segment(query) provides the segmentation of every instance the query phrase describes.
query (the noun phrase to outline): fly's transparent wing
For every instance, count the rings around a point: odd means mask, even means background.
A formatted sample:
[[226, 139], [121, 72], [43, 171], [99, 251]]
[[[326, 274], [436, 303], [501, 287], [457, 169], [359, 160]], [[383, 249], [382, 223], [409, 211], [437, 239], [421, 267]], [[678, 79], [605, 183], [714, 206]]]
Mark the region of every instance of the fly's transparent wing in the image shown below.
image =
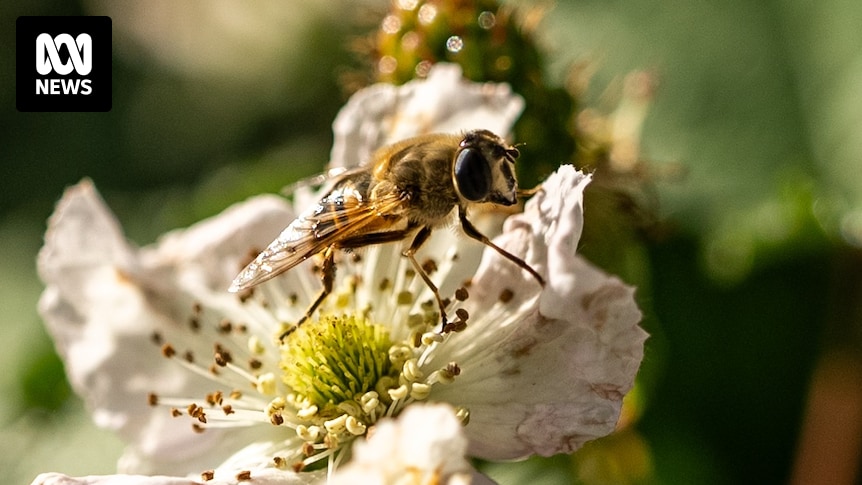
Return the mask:
[[387, 195], [371, 201], [364, 200], [361, 191], [353, 184], [341, 184], [319, 201], [317, 205], [303, 213], [296, 219], [262, 252], [237, 275], [230, 286], [229, 291], [236, 292], [253, 287], [289, 270], [309, 257], [322, 251], [328, 246], [333, 245], [346, 238], [367, 232], [371, 228], [377, 228], [389, 226], [399, 218], [400, 197], [396, 194]]

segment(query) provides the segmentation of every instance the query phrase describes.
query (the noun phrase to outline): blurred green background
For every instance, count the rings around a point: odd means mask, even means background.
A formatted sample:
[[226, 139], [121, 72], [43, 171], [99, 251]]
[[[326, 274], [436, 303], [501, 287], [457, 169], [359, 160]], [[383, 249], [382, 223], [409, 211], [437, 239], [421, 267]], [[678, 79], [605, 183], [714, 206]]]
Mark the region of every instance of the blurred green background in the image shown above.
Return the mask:
[[[641, 138], [647, 188], [655, 193], [657, 220], [631, 248], [637, 256], [622, 266], [624, 279], [638, 286], [650, 333], [633, 424], [619, 434], [589, 445], [573, 458], [536, 459], [527, 464], [487, 465], [488, 473], [508, 484], [529, 477], [543, 483], [788, 483], [858, 483], [862, 432], [862, 376], [859, 351], [862, 337], [862, 71], [862, 3], [850, 0], [795, 1], [559, 0], [534, 31], [545, 56], [548, 82], [563, 85], [572, 62], [589, 61], [596, 70], [581, 105], [607, 108], [607, 94], [632, 70], [646, 70], [659, 81]], [[0, 466], [8, 483], [26, 483], [42, 470], [80, 474], [111, 473], [122, 446], [111, 434], [94, 428], [67, 384], [35, 307], [41, 289], [34, 263], [48, 216], [64, 188], [86, 176], [92, 178], [136, 244], [150, 244], [161, 232], [193, 223], [251, 195], [271, 191], [323, 169], [332, 141], [330, 123], [346, 98], [341, 82], [355, 74], [357, 39], [374, 31], [389, 6], [387, 2], [267, 1], [40, 1], [0, 4], [0, 171], [0, 307], [3, 311], [0, 389]], [[113, 21], [114, 79], [111, 113], [18, 113], [15, 109], [15, 19], [21, 15], [110, 15]]]

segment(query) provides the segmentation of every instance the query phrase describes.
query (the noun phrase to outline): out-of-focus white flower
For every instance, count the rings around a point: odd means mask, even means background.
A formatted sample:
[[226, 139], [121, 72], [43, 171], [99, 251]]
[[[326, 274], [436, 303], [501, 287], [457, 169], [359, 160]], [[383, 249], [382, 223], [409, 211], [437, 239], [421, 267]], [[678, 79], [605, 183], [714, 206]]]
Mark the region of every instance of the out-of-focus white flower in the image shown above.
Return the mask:
[[354, 445], [352, 462], [339, 469], [329, 482], [334, 485], [375, 484], [453, 484], [470, 483], [475, 472], [465, 458], [467, 443], [462, 424], [455, 416], [455, 410], [448, 406], [437, 404], [411, 406], [396, 420], [385, 420], [380, 423], [366, 442], [360, 442]]
[[524, 107], [524, 100], [512, 91], [508, 84], [470, 82], [462, 77], [462, 69], [456, 64], [437, 64], [430, 70], [426, 79], [417, 79], [400, 86], [383, 83], [373, 85], [354, 94], [338, 114], [333, 124], [335, 138], [330, 160], [333, 168], [357, 166], [368, 161], [377, 148], [413, 136], [430, 133], [453, 133], [480, 128], [502, 135], [508, 134]]
[[[307, 483], [329, 475], [350, 456], [350, 445], [376, 428], [382, 433], [358, 449], [348, 473], [359, 473], [374, 457], [410, 436], [384, 425], [384, 418], [399, 416], [418, 402], [444, 402], [454, 410], [454, 419], [464, 424], [468, 455], [492, 460], [570, 452], [588, 440], [611, 433], [618, 418], [622, 397], [631, 387], [642, 356], [645, 337], [631, 288], [575, 255], [583, 221], [582, 194], [590, 178], [567, 165], [551, 176], [521, 214], [510, 216], [495, 242], [531, 265], [548, 282], [543, 288], [527, 273], [479, 243], [444, 230], [436, 231], [418, 254], [461, 324], [441, 330], [431, 293], [394, 244], [372, 246], [355, 256], [340, 254], [335, 289], [313, 318], [280, 342], [277, 336], [299, 319], [321, 285], [310, 261], [250, 291], [236, 296], [225, 291], [236, 272], [297, 214], [284, 200], [269, 195], [252, 199], [188, 229], [167, 234], [155, 246], [139, 249], [127, 243], [115, 219], [88, 181], [68, 190], [51, 219], [38, 267], [46, 286], [39, 308], [56, 342], [74, 389], [84, 397], [98, 424], [117, 430], [131, 443], [119, 465], [120, 472], [156, 476], [131, 478], [120, 476], [73, 479], [59, 475], [39, 476], [43, 483], [174, 483], [170, 477], [191, 477], [213, 483]], [[523, 103], [505, 87], [464, 82], [456, 68], [440, 65], [423, 80], [399, 88], [376, 86], [356, 94], [335, 123], [334, 163], [344, 167], [360, 163], [347, 154], [371, 153], [377, 144], [424, 132], [486, 128], [507, 133]], [[433, 450], [439, 441], [456, 441], [453, 455], [428, 457], [427, 467], [439, 458], [440, 473], [458, 480], [465, 477], [463, 442], [443, 425], [423, 431], [439, 433], [414, 444]], [[395, 100], [380, 109], [381, 91]]]

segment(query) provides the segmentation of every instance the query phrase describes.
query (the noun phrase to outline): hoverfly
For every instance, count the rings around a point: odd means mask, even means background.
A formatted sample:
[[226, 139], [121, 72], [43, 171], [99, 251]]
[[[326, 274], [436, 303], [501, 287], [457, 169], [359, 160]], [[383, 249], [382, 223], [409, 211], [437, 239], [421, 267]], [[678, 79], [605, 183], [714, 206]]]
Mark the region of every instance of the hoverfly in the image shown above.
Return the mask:
[[322, 254], [321, 269], [323, 287], [296, 326], [309, 319], [332, 290], [335, 273], [335, 249], [350, 250], [372, 245], [401, 241], [412, 237], [412, 244], [401, 254], [409, 259], [415, 271], [434, 294], [444, 327], [447, 321], [444, 302], [437, 287], [414, 256], [435, 228], [450, 222], [454, 210], [466, 235], [492, 248], [498, 253], [532, 275], [544, 287], [543, 277], [523, 260], [494, 244], [467, 219], [466, 212], [473, 204], [486, 203], [509, 206], [517, 203], [518, 190], [513, 165], [519, 154], [518, 150], [490, 131], [476, 130], [462, 134], [432, 134], [413, 137], [379, 149], [368, 164], [341, 173], [334, 179], [332, 188], [315, 206], [301, 214], [262, 252], [235, 277], [229, 291], [236, 292], [251, 288], [289, 270], [311, 256]]

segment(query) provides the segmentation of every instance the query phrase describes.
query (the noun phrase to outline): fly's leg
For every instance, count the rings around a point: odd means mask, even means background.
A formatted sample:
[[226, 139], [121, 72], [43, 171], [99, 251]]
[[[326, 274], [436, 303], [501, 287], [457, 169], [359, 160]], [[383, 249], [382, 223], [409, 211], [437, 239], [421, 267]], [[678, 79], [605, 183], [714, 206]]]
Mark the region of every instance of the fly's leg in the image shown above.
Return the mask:
[[330, 244], [323, 252], [323, 262], [321, 270], [323, 287], [315, 299], [307, 309], [305, 313], [295, 325], [280, 335], [279, 339], [282, 341], [291, 333], [297, 329], [301, 325], [310, 318], [319, 306], [332, 291], [335, 274], [334, 250], [334, 246]]
[[376, 244], [380, 244], [399, 241], [403, 240], [413, 229], [364, 234], [363, 235], [346, 238], [326, 248], [323, 253], [324, 259], [322, 267], [322, 278], [323, 288], [314, 301], [308, 308], [303, 316], [294, 327], [286, 331], [280, 336], [281, 341], [310, 318], [319, 306], [331, 292], [333, 288], [335, 273], [334, 253], [336, 249], [354, 249]]
[[[434, 295], [440, 312], [443, 328], [446, 328], [448, 322], [445, 310], [445, 302], [439, 293], [439, 289], [432, 281], [427, 273], [416, 259], [415, 254], [431, 235], [431, 229], [424, 225], [416, 234], [409, 248], [401, 254], [409, 259], [415, 271], [422, 279]], [[371, 233], [346, 239], [338, 243], [338, 248], [357, 248], [375, 244], [379, 244], [404, 240], [416, 229], [412, 225], [403, 230], [388, 231], [379, 233]]]
[[409, 259], [415, 270], [420, 276], [428, 287], [432, 292], [437, 302], [440, 313], [442, 324], [442, 328], [447, 329], [447, 318], [445, 310], [445, 303], [440, 295], [438, 287], [432, 281], [427, 273], [419, 263], [415, 257], [416, 253], [419, 249], [427, 240], [431, 233], [431, 229], [425, 225], [419, 231], [414, 238], [409, 248], [401, 254]]
[[356, 249], [372, 245], [401, 241], [405, 239], [414, 229], [408, 228], [403, 230], [396, 230], [371, 233], [345, 238], [337, 243], [337, 247], [341, 249]]
[[499, 247], [491, 241], [476, 228], [466, 217], [465, 210], [459, 206], [459, 217], [461, 225], [465, 233], [470, 237], [492, 248], [502, 256], [511, 261], [519, 267], [531, 274], [543, 288], [545, 285], [544, 278], [534, 269], [528, 264], [520, 258]]

